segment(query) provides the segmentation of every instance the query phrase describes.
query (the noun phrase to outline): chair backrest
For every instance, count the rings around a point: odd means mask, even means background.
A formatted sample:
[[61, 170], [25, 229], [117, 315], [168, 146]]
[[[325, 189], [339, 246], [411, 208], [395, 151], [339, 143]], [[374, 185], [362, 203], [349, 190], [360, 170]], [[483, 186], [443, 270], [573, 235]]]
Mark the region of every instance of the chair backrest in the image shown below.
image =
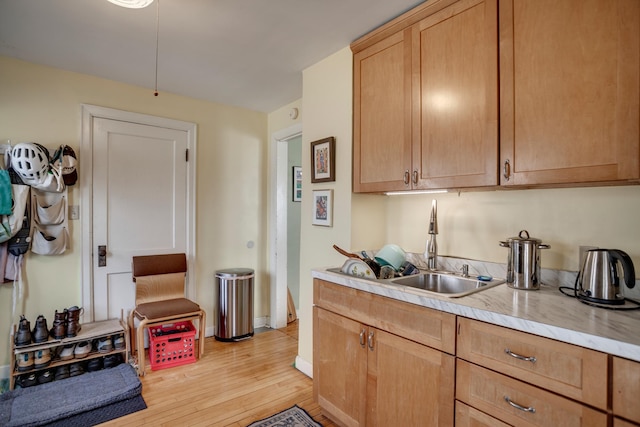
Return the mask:
[[141, 256], [134, 256], [132, 260], [133, 281], [136, 283], [136, 306], [143, 303], [178, 298], [184, 298], [185, 286], [185, 280], [187, 268], [185, 253], [179, 253], [177, 254], [172, 254]]

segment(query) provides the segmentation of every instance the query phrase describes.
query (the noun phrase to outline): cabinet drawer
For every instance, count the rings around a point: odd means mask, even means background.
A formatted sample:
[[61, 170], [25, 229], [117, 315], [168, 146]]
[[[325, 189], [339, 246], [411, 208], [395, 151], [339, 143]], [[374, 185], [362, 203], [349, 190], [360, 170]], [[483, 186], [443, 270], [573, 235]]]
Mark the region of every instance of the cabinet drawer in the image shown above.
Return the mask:
[[466, 360], [563, 395], [604, 410], [607, 408], [608, 358], [607, 354], [514, 330], [464, 318], [459, 318], [457, 356]]
[[510, 427], [509, 425], [500, 421], [495, 418], [488, 415], [459, 401], [455, 401], [455, 427]]
[[607, 425], [607, 415], [597, 410], [506, 376], [458, 359], [456, 367], [456, 399], [461, 401], [506, 423], [518, 426], [531, 426], [598, 427]]
[[314, 304], [325, 309], [388, 332], [451, 354], [455, 354], [455, 315], [430, 309], [365, 292], [317, 279], [314, 279]]
[[633, 361], [617, 357], [613, 357], [612, 390], [612, 403], [614, 415], [623, 417], [636, 423], [640, 423], [640, 407], [638, 404], [638, 397], [640, 394], [640, 363]]
[[640, 424], [637, 424], [626, 421], [619, 418], [615, 417], [613, 421], [613, 427], [636, 427], [640, 426]]

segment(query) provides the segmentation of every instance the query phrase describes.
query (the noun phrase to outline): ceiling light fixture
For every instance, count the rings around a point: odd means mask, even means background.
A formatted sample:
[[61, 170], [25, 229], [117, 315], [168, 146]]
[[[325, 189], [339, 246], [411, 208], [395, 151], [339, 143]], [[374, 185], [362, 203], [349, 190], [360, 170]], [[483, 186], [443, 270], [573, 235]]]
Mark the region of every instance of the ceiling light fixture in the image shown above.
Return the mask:
[[153, 1], [154, 0], [107, 0], [110, 2], [119, 6], [128, 8], [139, 9], [144, 8], [150, 5]]

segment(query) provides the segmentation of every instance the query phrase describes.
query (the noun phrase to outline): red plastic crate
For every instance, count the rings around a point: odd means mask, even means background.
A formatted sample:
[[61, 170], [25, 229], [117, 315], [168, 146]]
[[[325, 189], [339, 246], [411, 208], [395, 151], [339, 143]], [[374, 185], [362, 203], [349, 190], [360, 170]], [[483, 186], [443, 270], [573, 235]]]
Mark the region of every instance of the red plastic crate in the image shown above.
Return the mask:
[[195, 362], [197, 347], [195, 338], [196, 334], [196, 330], [191, 321], [186, 321], [158, 326], [148, 327], [149, 341], [149, 354], [150, 364], [152, 371]]

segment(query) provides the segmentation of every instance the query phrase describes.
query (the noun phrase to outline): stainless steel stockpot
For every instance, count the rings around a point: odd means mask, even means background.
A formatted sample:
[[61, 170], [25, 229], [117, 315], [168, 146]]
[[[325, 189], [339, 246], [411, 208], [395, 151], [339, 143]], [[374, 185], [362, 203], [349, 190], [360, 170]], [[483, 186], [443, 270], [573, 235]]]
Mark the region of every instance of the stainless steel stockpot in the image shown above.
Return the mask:
[[504, 241], [500, 241], [500, 246], [510, 248], [507, 263], [507, 285], [515, 289], [536, 290], [540, 288], [540, 249], [547, 249], [551, 247], [546, 244], [542, 244], [540, 239], [531, 238], [527, 230], [521, 230], [518, 237], [512, 237]]

